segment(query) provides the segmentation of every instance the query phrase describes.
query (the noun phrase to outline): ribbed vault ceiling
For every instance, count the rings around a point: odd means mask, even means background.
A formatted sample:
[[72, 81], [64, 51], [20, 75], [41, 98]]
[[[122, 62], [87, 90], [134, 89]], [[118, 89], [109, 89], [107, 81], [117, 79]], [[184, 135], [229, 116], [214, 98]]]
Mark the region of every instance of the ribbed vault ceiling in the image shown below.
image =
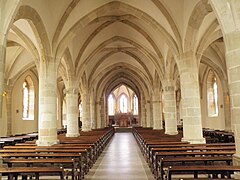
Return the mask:
[[[219, 27], [216, 17], [213, 13], [209, 4], [205, 1], [193, 0], [194, 1], [178, 0], [122, 0], [120, 1], [108, 0], [23, 0], [15, 21], [8, 35], [7, 64], [8, 78], [16, 75], [11, 73], [17, 61], [25, 63], [18, 72], [23, 71], [30, 67], [35, 63], [37, 67], [39, 61], [41, 61], [42, 54], [60, 58], [59, 75], [66, 83], [72, 76], [76, 76], [80, 85], [84, 84], [87, 88], [107, 94], [122, 83], [133, 89], [139, 95], [141, 93], [150, 94], [157, 80], [162, 81], [166, 75], [166, 71], [170, 71], [171, 77], [176, 76], [177, 66], [174, 57], [178, 57], [192, 42], [196, 43], [193, 49], [198, 53], [199, 61], [208, 64], [207, 58], [211, 65], [216, 64], [220, 70], [224, 71], [225, 64], [221, 60], [221, 53], [216, 54], [217, 50], [224, 51], [224, 43], [220, 41], [214, 42], [223, 36], [218, 32]], [[26, 62], [20, 58], [24, 52], [28, 54]], [[194, 25], [199, 26], [198, 30], [192, 30]], [[191, 42], [186, 38], [192, 38]], [[199, 22], [194, 24], [194, 20]]]

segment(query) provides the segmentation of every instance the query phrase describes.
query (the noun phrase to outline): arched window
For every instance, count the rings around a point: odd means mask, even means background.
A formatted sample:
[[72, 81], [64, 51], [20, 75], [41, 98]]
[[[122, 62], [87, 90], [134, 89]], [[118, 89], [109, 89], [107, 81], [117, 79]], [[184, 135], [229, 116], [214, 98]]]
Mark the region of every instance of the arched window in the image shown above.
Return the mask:
[[122, 94], [120, 98], [120, 111], [123, 113], [127, 113], [127, 108], [128, 110], [127, 105], [128, 105], [127, 102], [127, 98], [125, 94]]
[[30, 76], [27, 76], [25, 79], [24, 83], [23, 81], [23, 87], [22, 91], [23, 101], [22, 114], [22, 118], [25, 120], [34, 120], [34, 91], [34, 87], [32, 79]]
[[83, 110], [82, 105], [82, 101], [79, 105], [79, 116], [81, 120], [82, 118], [82, 112]]
[[207, 95], [208, 111], [208, 115], [209, 117], [213, 117], [218, 116], [218, 89], [217, 80], [216, 76], [212, 70], [210, 70], [208, 74], [207, 81]]
[[114, 113], [114, 98], [112, 94], [110, 94], [108, 98], [108, 115], [114, 115], [115, 111]]
[[138, 115], [138, 99], [136, 95], [134, 95], [133, 102], [134, 110], [133, 108], [133, 113], [134, 115]]

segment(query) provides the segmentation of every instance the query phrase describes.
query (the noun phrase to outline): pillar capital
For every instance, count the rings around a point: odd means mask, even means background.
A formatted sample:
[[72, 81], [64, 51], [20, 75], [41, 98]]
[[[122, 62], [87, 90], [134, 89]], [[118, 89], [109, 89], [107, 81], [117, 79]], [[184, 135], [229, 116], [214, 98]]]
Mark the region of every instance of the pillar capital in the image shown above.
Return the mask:
[[166, 85], [165, 87], [164, 85], [164, 90], [165, 92], [170, 91], [174, 91], [175, 89], [175, 87], [171, 85]]
[[2, 34], [0, 31], [0, 45], [6, 47], [6, 45], [7, 39], [5, 34]]
[[161, 101], [159, 100], [153, 100], [152, 102], [153, 104], [157, 103], [161, 103]]
[[67, 88], [69, 89], [65, 89], [64, 92], [67, 94], [78, 94], [79, 93], [79, 89], [77, 88]]

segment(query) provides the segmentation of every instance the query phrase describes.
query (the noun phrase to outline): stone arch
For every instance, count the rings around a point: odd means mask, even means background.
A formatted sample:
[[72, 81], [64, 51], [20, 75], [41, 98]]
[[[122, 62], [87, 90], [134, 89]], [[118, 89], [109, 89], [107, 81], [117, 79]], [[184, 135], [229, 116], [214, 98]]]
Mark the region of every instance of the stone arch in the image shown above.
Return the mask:
[[68, 81], [69, 82], [67, 86], [70, 86], [68, 85], [72, 86], [76, 79], [75, 76], [76, 75], [75, 71], [75, 67], [73, 66], [73, 62], [71, 54], [69, 48], [67, 48], [65, 52], [63, 57], [61, 59], [62, 63], [63, 61], [66, 66], [65, 69], [66, 70], [66, 74]]
[[[103, 90], [108, 83], [112, 82], [113, 79], [120, 78], [118, 79], [124, 78], [128, 79], [133, 82], [136, 82], [132, 84], [136, 84], [138, 81], [138, 86], [136, 87], [143, 87], [141, 88], [143, 91], [146, 90], [146, 93], [150, 94], [149, 92], [152, 90], [147, 91], [148, 89], [152, 87], [150, 82], [148, 79], [148, 77], [144, 76], [144, 74], [140, 71], [136, 71], [136, 68], [132, 67], [129, 65], [125, 68], [124, 69], [124, 74], [123, 72], [123, 68], [118, 68], [123, 66], [120, 64], [117, 65], [115, 64], [105, 69], [105, 73], [101, 74], [101, 77], [99, 74], [99, 79], [94, 79], [91, 84], [93, 86], [98, 87], [98, 88], [100, 92], [99, 94], [103, 94]], [[132, 80], [135, 79], [134, 81]]]
[[209, 28], [207, 30], [204, 34], [199, 43], [197, 48], [196, 49], [197, 63], [199, 64], [204, 51], [209, 45], [218, 39], [222, 37], [222, 34], [220, 30], [216, 31], [216, 29], [219, 25], [218, 21], [216, 20], [214, 21], [213, 21]]
[[[162, 78], [163, 76], [163, 71], [159, 66], [158, 60], [145, 49], [142, 46], [131, 40], [130, 39], [119, 36], [115, 36], [105, 41], [100, 45], [99, 44], [98, 48], [93, 51], [82, 63], [83, 64], [88, 64], [88, 63], [93, 57], [94, 56], [103, 49], [104, 49], [105, 46], [113, 42], [118, 41], [122, 41], [133, 45], [139, 49], [141, 50], [142, 54], [143, 54], [151, 60], [153, 60], [152, 61], [156, 67], [156, 68], [161, 76]], [[78, 74], [81, 74], [83, 70], [82, 69], [86, 66], [80, 66], [80, 64], [79, 62], [77, 69]], [[118, 49], [118, 51], [120, 50], [122, 49]]]
[[62, 79], [66, 89], [67, 87], [68, 89], [69, 84], [68, 86], [69, 78], [67, 74], [67, 71], [63, 65], [61, 63], [58, 68], [58, 72], [59, 74]]
[[180, 52], [182, 51], [182, 41], [181, 36], [179, 32], [178, 28], [175, 22], [170, 13], [164, 5], [162, 1], [156, 0], [151, 0], [159, 9], [164, 15], [169, 23], [169, 24], [171, 27], [176, 39], [176, 42], [179, 48]]
[[226, 34], [236, 31], [238, 31], [240, 28], [240, 23], [239, 25], [240, 19], [240, 15], [238, 10], [240, 5], [236, 2], [236, 4], [234, 1], [216, 0], [211, 0], [209, 1], [218, 19], [218, 21], [220, 24], [222, 31]]
[[[24, 34], [17, 26], [13, 25], [12, 25], [11, 29], [23, 40], [25, 44], [23, 44], [19, 42], [19, 45], [23, 46], [26, 50], [27, 50], [33, 55], [34, 59], [35, 62], [37, 67], [38, 67], [38, 63], [40, 59], [37, 49], [29, 37]], [[11, 37], [7, 38], [10, 39], [11, 39]]]
[[130, 12], [134, 12], [134, 15], [140, 19], [142, 19], [149, 23], [150, 21], [154, 29], [157, 29], [169, 46], [173, 51], [176, 55], [180, 51], [175, 41], [167, 31], [158, 23], [151, 17], [149, 15], [142, 11], [124, 3], [116, 1], [113, 1], [102, 6], [89, 13], [89, 14], [85, 16], [76, 23], [70, 28], [68, 32], [60, 41], [57, 47], [56, 51], [56, 55], [57, 57], [61, 57], [61, 55], [69, 42], [73, 39], [76, 34], [76, 32], [79, 28], [83, 28], [94, 20], [98, 18], [100, 13], [102, 13], [102, 12], [104, 8], [104, 13], [113, 9], [120, 8], [120, 10]]
[[[209, 2], [205, 0], [203, 1], [199, 1], [193, 10], [189, 20], [186, 32], [184, 44], [184, 51], [187, 52], [190, 50], [195, 52], [196, 44], [197, 33], [204, 19], [207, 14], [212, 11], [211, 6], [207, 3]], [[194, 50], [193, 48], [194, 46]]]
[[[43, 56], [40, 58], [44, 58], [43, 61], [49, 61], [49, 59], [44, 59], [51, 55], [51, 53], [50, 42], [42, 20], [40, 16], [36, 10], [29, 6], [28, 6], [25, 5], [20, 7], [17, 15], [16, 16], [15, 21], [20, 20], [18, 19], [23, 19], [27, 20], [31, 27], [35, 35], [38, 42], [39, 46], [41, 50], [41, 53], [39, 53]], [[45, 56], [47, 57], [44, 57]]]
[[67, 19], [73, 10], [77, 5], [80, 1], [81, 0], [73, 0], [66, 9], [64, 13], [59, 22], [54, 35], [52, 42], [53, 50], [56, 46], [56, 44], [60, 34], [62, 30]]
[[[90, 84], [93, 76], [100, 64], [104, 62], [104, 60], [105, 60], [109, 57], [117, 53], [119, 53], [119, 52], [117, 49], [116, 51], [112, 51], [107, 54], [100, 59], [93, 68], [93, 69], [90, 74], [89, 77], [89, 82]], [[122, 52], [121, 50], [121, 52], [126, 54], [134, 58], [143, 68], [146, 72], [146, 73], [148, 76], [152, 84], [152, 82], [153, 82], [150, 71], [148, 69], [141, 59], [139, 58], [133, 53], [129, 51], [126, 51]], [[126, 63], [126, 67], [130, 65], [131, 64], [127, 64]], [[121, 64], [123, 66], [125, 66], [122, 62]], [[119, 64], [118, 62], [116, 65]]]
[[114, 23], [114, 22], [119, 21], [123, 23], [128, 25], [137, 31], [145, 37], [147, 41], [151, 44], [153, 48], [156, 52], [160, 61], [161, 61], [160, 64], [163, 63], [161, 60], [163, 58], [161, 53], [153, 39], [148, 35], [146, 31], [145, 31], [141, 28], [135, 24], [128, 20], [129, 19], [137, 19], [137, 18], [131, 15], [125, 15], [121, 16], [117, 16], [116, 19], [112, 20], [112, 16], [105, 16], [100, 19], [108, 21], [104, 23], [97, 28], [87, 39], [80, 50], [76, 59], [75, 64], [77, 67], [77, 62], [80, 61], [82, 55], [84, 51], [88, 45], [98, 33], [102, 31], [105, 28], [109, 26]]
[[[7, 35], [10, 28], [13, 22], [17, 12], [20, 6], [22, 0], [11, 1], [7, 1], [1, 0], [0, 2], [1, 12], [3, 7], [5, 11], [6, 9], [7, 11], [8, 12], [3, 11], [5, 12], [0, 15], [2, 15], [0, 19], [0, 23], [2, 26], [0, 32], [5, 36]], [[0, 35], [0, 44], [4, 44], [5, 40], [6, 41], [5, 37], [1, 37]]]

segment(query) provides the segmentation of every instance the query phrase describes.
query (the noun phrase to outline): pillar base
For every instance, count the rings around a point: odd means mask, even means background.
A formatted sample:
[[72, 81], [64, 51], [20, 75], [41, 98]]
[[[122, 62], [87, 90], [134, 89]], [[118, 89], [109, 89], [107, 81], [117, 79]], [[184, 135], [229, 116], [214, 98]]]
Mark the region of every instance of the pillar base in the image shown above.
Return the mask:
[[66, 137], [79, 137], [81, 135], [78, 133], [68, 133], [67, 132]]
[[178, 131], [168, 131], [170, 132], [165, 132], [165, 134], [170, 135], [177, 135], [178, 133]]
[[153, 130], [163, 130], [163, 128], [159, 128], [161, 127], [157, 128], [153, 128]]
[[186, 141], [191, 143], [189, 144], [206, 144], [206, 139], [205, 138], [195, 139], [182, 138], [181, 141]]
[[36, 142], [37, 146], [51, 146], [57, 144], [61, 143], [59, 141], [59, 140], [48, 142], [50, 141], [43, 141], [37, 140]]
[[87, 132], [92, 131], [92, 129], [82, 129], [83, 132]]
[[[233, 157], [233, 165], [238, 166], [240, 166], [240, 154], [234, 154]], [[234, 173], [234, 179], [240, 179], [240, 173], [238, 172], [239, 173]]]

